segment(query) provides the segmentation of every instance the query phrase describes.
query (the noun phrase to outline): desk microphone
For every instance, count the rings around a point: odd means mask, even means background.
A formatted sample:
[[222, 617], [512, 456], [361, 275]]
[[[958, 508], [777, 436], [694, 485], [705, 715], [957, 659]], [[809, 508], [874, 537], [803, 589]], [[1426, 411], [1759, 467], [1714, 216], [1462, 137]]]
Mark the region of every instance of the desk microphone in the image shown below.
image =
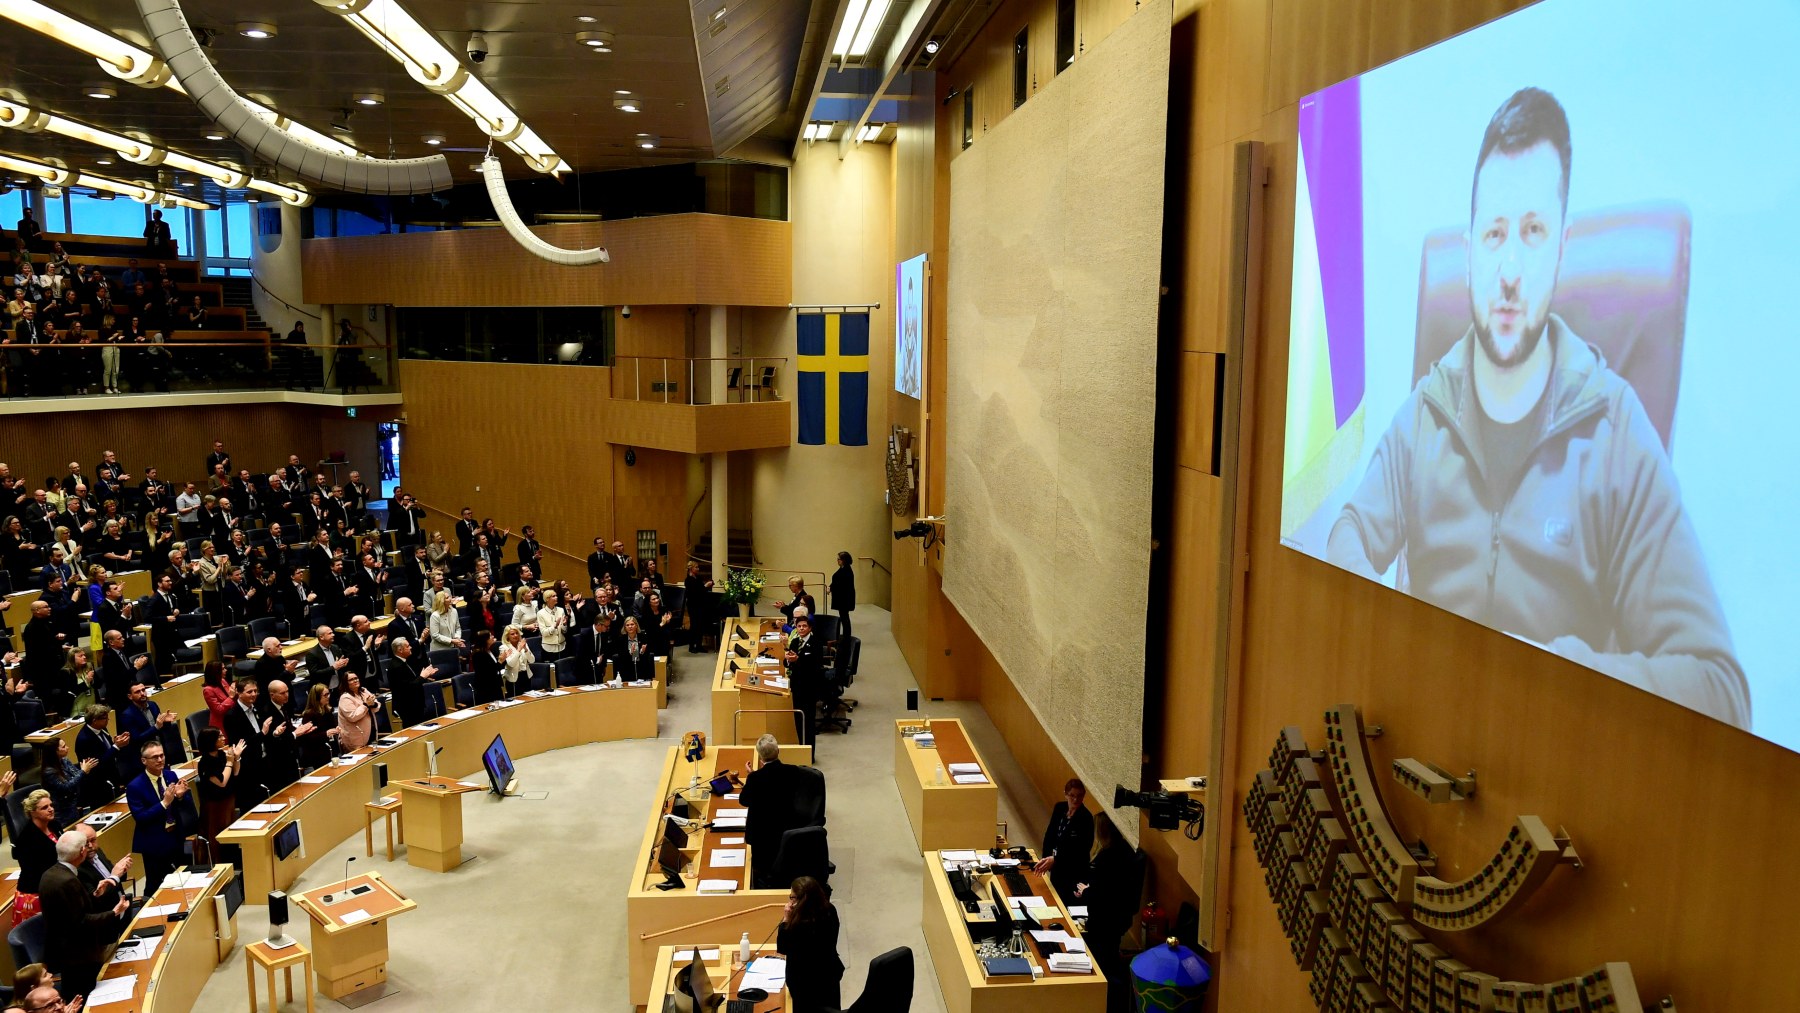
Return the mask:
[[334, 898], [341, 899], [347, 885], [350, 863], [354, 862], [356, 856], [352, 855], [346, 858], [344, 881], [340, 884], [340, 890], [335, 894], [327, 894], [322, 897], [323, 902], [328, 905], [334, 903]]

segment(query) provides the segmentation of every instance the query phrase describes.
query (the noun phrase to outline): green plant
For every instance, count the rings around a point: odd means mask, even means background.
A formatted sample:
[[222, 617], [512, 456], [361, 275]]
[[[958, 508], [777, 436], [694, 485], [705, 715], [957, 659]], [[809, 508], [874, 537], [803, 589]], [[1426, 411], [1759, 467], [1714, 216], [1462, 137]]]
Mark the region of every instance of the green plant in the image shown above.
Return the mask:
[[730, 568], [719, 596], [724, 602], [734, 604], [753, 604], [757, 601], [766, 582], [766, 578], [762, 571], [752, 568]]

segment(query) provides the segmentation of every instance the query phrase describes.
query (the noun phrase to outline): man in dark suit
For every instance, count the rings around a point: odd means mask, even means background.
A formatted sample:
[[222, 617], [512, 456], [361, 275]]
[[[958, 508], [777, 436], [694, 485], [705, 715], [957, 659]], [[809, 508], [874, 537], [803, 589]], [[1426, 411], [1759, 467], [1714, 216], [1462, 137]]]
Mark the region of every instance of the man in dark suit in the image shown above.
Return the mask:
[[702, 653], [707, 639], [713, 635], [714, 622], [713, 615], [713, 581], [702, 576], [699, 562], [690, 560], [684, 583], [683, 602], [689, 625], [689, 653]]
[[305, 564], [308, 568], [309, 585], [323, 597], [323, 592], [318, 591], [331, 571], [331, 564], [336, 557], [332, 550], [328, 533], [315, 530], [310, 533], [305, 552]]
[[615, 585], [622, 590], [626, 589], [627, 583], [633, 581], [637, 572], [635, 564], [631, 556], [626, 553], [623, 541], [615, 540], [612, 544], [612, 560], [610, 567], [613, 574]]
[[398, 591], [416, 601], [423, 600], [424, 593], [430, 586], [430, 574], [431, 568], [425, 545], [421, 542], [402, 549], [402, 568], [403, 582]]
[[221, 496], [217, 502], [217, 510], [213, 513], [211, 537], [217, 547], [229, 546], [231, 532], [243, 525], [242, 517], [229, 498]]
[[318, 596], [318, 603], [322, 606], [333, 623], [344, 623], [352, 611], [369, 611], [361, 583], [346, 572], [343, 557], [333, 559], [329, 573], [323, 582], [316, 581], [311, 585]]
[[178, 619], [183, 610], [171, 573], [166, 572], [158, 578], [157, 590], [150, 603], [148, 622], [152, 628], [150, 636], [152, 652], [158, 672], [173, 672], [174, 651], [181, 640], [178, 630]]
[[186, 836], [199, 830], [199, 819], [187, 785], [167, 766], [163, 743], [153, 739], [142, 746], [140, 755], [144, 770], [126, 786], [126, 799], [134, 820], [133, 851], [144, 856], [145, 896], [153, 895], [165, 877], [182, 863]]
[[363, 482], [358, 471], [350, 471], [349, 480], [344, 487], [344, 500], [349, 524], [354, 529], [360, 529], [368, 504], [373, 497], [369, 486]]
[[298, 565], [298, 561], [294, 560], [285, 540], [286, 534], [280, 523], [272, 523], [268, 525], [269, 542], [260, 549], [265, 565], [265, 572], [272, 574], [288, 574], [293, 566]]
[[335, 631], [329, 625], [320, 625], [316, 632], [318, 646], [308, 653], [306, 663], [308, 674], [313, 682], [328, 685], [335, 692], [341, 688], [345, 672], [351, 669], [353, 655], [343, 646], [338, 644]]
[[214, 441], [212, 452], [207, 455], [205, 469], [202, 475], [211, 475], [219, 464], [225, 464], [228, 474], [231, 470], [230, 461], [230, 454], [225, 449], [222, 441]]
[[222, 624], [231, 626], [244, 625], [257, 614], [252, 612], [252, 604], [261, 605], [263, 600], [263, 588], [245, 583], [243, 567], [235, 562], [228, 567], [228, 576], [220, 590], [220, 603], [222, 611]]
[[424, 696], [428, 683], [437, 673], [436, 667], [425, 663], [426, 651], [415, 648], [407, 639], [397, 639], [393, 641], [392, 656], [387, 665], [387, 675], [392, 695], [392, 701], [402, 728], [424, 720]]
[[123, 634], [130, 630], [136, 621], [132, 618], [133, 604], [125, 599], [122, 586], [119, 582], [110, 580], [103, 583], [103, 598], [94, 616], [94, 622], [98, 624], [103, 632], [119, 631]]
[[523, 526], [517, 550], [517, 557], [521, 567], [529, 567], [535, 573], [541, 572], [542, 546], [536, 538], [534, 525], [527, 524]]
[[87, 709], [83, 727], [76, 734], [75, 751], [78, 760], [97, 760], [96, 766], [83, 777], [77, 798], [84, 808], [92, 808], [115, 801], [124, 782], [121, 776], [122, 758], [121, 748], [130, 742], [126, 733], [115, 734], [110, 731], [111, 709], [104, 704], [94, 704]]
[[58, 631], [50, 603], [39, 598], [31, 604], [31, 619], [25, 624], [22, 635], [25, 652], [23, 673], [27, 679], [40, 688], [48, 686], [49, 682], [64, 664], [63, 645], [67, 639], [65, 634]]
[[382, 614], [389, 581], [389, 571], [373, 553], [365, 552], [360, 558], [359, 565], [350, 578], [359, 589], [349, 609], [350, 614]]
[[263, 779], [270, 792], [279, 790], [293, 783], [300, 776], [297, 736], [311, 730], [310, 722], [296, 723], [298, 709], [290, 696], [288, 685], [280, 679], [269, 683], [269, 690], [257, 709], [267, 729], [263, 742]]
[[476, 535], [480, 530], [480, 525], [474, 516], [472, 508], [466, 506], [461, 510], [459, 518], [455, 525], [455, 533], [458, 543], [458, 554], [466, 557], [471, 555], [476, 544]]
[[[380, 667], [380, 660], [385, 651], [387, 635], [374, 630], [369, 619], [363, 615], [356, 615], [351, 620], [351, 634], [342, 641], [344, 652], [351, 660], [345, 671], [358, 674], [364, 686], [373, 689], [386, 686]], [[341, 685], [334, 683], [334, 690], [341, 689]]]
[[1094, 822], [1092, 814], [1084, 807], [1085, 785], [1078, 779], [1070, 779], [1065, 785], [1064, 798], [1054, 808], [1039, 851], [1040, 859], [1035, 868], [1038, 873], [1047, 875], [1059, 895], [1076, 896], [1076, 888], [1088, 879], [1090, 854], [1094, 838]]
[[802, 617], [794, 625], [794, 635], [785, 654], [786, 664], [794, 708], [799, 711], [802, 725], [801, 744], [815, 745], [814, 727], [817, 705], [823, 691], [824, 669], [822, 644], [813, 636], [810, 620]]
[[103, 636], [103, 649], [100, 660], [101, 680], [99, 691], [101, 700], [109, 707], [123, 707], [128, 700], [130, 685], [141, 680], [140, 674], [149, 664], [148, 658], [140, 655], [134, 659], [127, 658], [125, 651], [126, 642], [124, 633], [119, 630], [109, 630]]
[[86, 849], [81, 862], [77, 863], [76, 871], [84, 886], [96, 896], [108, 903], [113, 903], [132, 864], [132, 857], [128, 855], [114, 863], [98, 846], [96, 829], [90, 824], [81, 821], [72, 828], [83, 834]]
[[593, 540], [594, 550], [587, 558], [586, 562], [591, 589], [600, 587], [605, 576], [611, 572], [612, 558], [605, 548], [604, 538], [597, 537]]
[[76, 829], [61, 834], [56, 843], [57, 863], [41, 875], [38, 894], [46, 921], [45, 964], [61, 976], [60, 988], [71, 996], [91, 994], [109, 949], [123, 930], [129, 903], [122, 895], [109, 903], [83, 885], [78, 870], [87, 847], [85, 836]]
[[147, 516], [161, 511], [165, 515], [174, 506], [174, 493], [169, 484], [158, 477], [157, 469], [153, 466], [146, 468], [144, 479], [140, 485], [140, 491], [144, 498]]
[[394, 616], [386, 632], [390, 643], [405, 638], [415, 644], [428, 642], [428, 617], [416, 609], [411, 598], [401, 598], [396, 600]]
[[766, 734], [760, 737], [756, 745], [759, 767], [748, 775], [739, 791], [739, 802], [747, 809], [745, 839], [751, 850], [753, 884], [758, 888], [776, 888], [770, 881], [783, 835], [790, 830], [824, 823], [824, 778], [816, 769], [784, 764], [779, 757], [779, 744], [773, 735]]
[[283, 647], [280, 641], [273, 637], [268, 637], [261, 643], [262, 657], [258, 659], [254, 667], [252, 678], [262, 692], [266, 693], [268, 687], [273, 681], [285, 679], [298, 669], [300, 662], [296, 659], [286, 659], [283, 655]]
[[234, 745], [242, 742], [245, 747], [241, 757], [239, 774], [232, 782], [239, 807], [246, 810], [268, 798], [269, 790], [265, 785], [265, 737], [274, 722], [258, 711], [257, 705], [261, 698], [261, 690], [255, 679], [244, 677], [237, 681], [237, 699], [226, 711], [223, 717], [225, 740]]
[[597, 613], [594, 617], [592, 624], [581, 629], [574, 641], [574, 656], [579, 664], [591, 672], [591, 681], [598, 683], [606, 678], [605, 662], [615, 654], [609, 614]]
[[422, 544], [425, 539], [425, 512], [410, 495], [401, 495], [396, 506], [390, 509], [389, 522], [390, 529], [396, 531], [396, 545], [405, 545]]
[[308, 477], [307, 470], [301, 462], [299, 456], [290, 454], [288, 458], [288, 462], [280, 471], [285, 487], [289, 490], [304, 490]]

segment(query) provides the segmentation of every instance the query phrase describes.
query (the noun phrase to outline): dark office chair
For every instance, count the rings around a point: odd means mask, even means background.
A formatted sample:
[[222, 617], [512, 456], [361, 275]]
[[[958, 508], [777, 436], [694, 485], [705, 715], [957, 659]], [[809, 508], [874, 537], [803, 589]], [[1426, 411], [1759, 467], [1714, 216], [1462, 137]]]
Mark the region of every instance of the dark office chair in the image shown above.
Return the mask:
[[469, 707], [475, 705], [476, 699], [472, 673], [460, 673], [452, 678], [453, 694], [456, 704], [460, 707]]
[[204, 645], [186, 646], [186, 641], [204, 637], [211, 632], [210, 616], [204, 610], [178, 615], [175, 622], [177, 642], [173, 652], [173, 672], [166, 675], [180, 674], [184, 666], [203, 666]]
[[189, 714], [184, 717], [183, 721], [187, 728], [189, 744], [193, 747], [197, 754], [199, 750], [200, 737], [205, 728], [210, 727], [210, 712], [204, 709]]
[[530, 665], [531, 673], [529, 681], [529, 689], [535, 691], [545, 691], [551, 689], [552, 666], [545, 662], [537, 662]]
[[591, 682], [592, 668], [579, 659], [565, 654], [553, 663], [557, 686], [585, 685]]
[[836, 1013], [909, 1013], [914, 983], [914, 958], [910, 947], [899, 947], [879, 955], [871, 960], [864, 990], [850, 1007]]
[[219, 652], [222, 659], [240, 660], [246, 657], [251, 647], [250, 636], [245, 626], [238, 625], [223, 626], [217, 631]]
[[259, 648], [263, 640], [271, 636], [281, 639], [286, 639], [288, 631], [285, 623], [282, 619], [271, 616], [255, 618], [249, 623], [249, 638], [253, 647]]
[[157, 729], [157, 739], [164, 746], [166, 762], [172, 766], [188, 762], [188, 752], [182, 740], [178, 725], [172, 724]]
[[428, 664], [437, 669], [435, 679], [446, 679], [462, 672], [459, 652], [455, 648], [431, 650], [428, 654]]
[[7, 939], [16, 967], [42, 963], [48, 935], [48, 925], [45, 915], [39, 913], [31, 916], [9, 931]]
[[44, 728], [48, 723], [47, 711], [42, 701], [32, 695], [19, 698], [13, 704], [16, 725], [22, 732], [33, 731]]
[[16, 788], [5, 796], [5, 812], [7, 820], [8, 835], [13, 841], [17, 842], [27, 821], [23, 807], [24, 799], [37, 789], [36, 785]]
[[817, 880], [829, 890], [829, 880], [832, 864], [829, 860], [828, 832], [823, 826], [808, 826], [786, 831], [782, 836], [771, 880], [775, 884], [791, 884], [796, 877], [809, 876]]

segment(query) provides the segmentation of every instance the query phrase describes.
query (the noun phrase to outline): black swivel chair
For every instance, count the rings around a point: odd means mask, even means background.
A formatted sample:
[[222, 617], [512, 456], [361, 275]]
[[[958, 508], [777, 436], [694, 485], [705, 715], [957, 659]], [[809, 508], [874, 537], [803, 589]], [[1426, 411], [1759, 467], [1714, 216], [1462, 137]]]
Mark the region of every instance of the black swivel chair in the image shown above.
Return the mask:
[[871, 960], [864, 989], [855, 1002], [845, 1010], [837, 1013], [909, 1013], [914, 983], [914, 958], [910, 947], [899, 947], [879, 955]]
[[5, 811], [7, 822], [8, 836], [16, 843], [19, 839], [26, 822], [23, 806], [25, 798], [37, 789], [37, 785], [18, 787], [5, 795]]
[[7, 939], [16, 967], [24, 967], [29, 964], [42, 963], [48, 936], [48, 925], [45, 915], [38, 913], [26, 919], [8, 933]]
[[809, 876], [817, 880], [829, 890], [829, 880], [832, 864], [829, 860], [828, 834], [823, 826], [809, 826], [787, 831], [783, 834], [771, 880], [774, 884], [791, 884], [793, 880], [801, 876]]
[[189, 743], [198, 755], [201, 734], [205, 728], [210, 727], [210, 712], [203, 709], [186, 715], [183, 720], [187, 728], [188, 739]]

